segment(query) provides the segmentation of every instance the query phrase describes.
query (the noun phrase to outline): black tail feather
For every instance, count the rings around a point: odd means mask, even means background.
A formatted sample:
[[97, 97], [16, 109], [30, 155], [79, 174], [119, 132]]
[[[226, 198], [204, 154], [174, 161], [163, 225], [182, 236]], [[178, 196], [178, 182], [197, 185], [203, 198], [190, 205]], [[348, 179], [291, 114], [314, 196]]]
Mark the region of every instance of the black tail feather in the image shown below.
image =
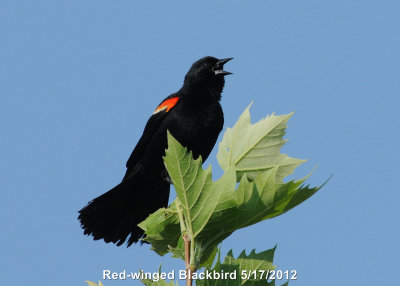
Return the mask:
[[118, 185], [109, 191], [89, 202], [84, 208], [79, 211], [79, 219], [85, 235], [92, 235], [95, 240], [103, 239], [107, 243], [111, 242], [119, 246], [123, 244], [128, 237], [127, 247], [137, 242], [144, 236], [143, 230], [136, 225], [141, 222], [158, 209], [162, 207], [167, 207], [168, 202], [170, 183], [160, 180], [146, 180], [135, 176], [123, 181]]

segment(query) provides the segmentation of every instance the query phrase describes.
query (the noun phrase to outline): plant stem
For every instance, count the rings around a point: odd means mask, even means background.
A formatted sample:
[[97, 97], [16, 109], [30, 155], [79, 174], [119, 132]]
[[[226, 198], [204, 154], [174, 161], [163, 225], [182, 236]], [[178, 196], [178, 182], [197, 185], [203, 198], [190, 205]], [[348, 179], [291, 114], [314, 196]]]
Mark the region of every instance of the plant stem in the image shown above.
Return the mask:
[[192, 278], [192, 273], [191, 260], [193, 260], [194, 254], [194, 248], [191, 243], [187, 228], [185, 222], [183, 214], [181, 202], [177, 199], [177, 210], [180, 223], [182, 237], [184, 242], [185, 254], [185, 258], [186, 280], [186, 286], [192, 286], [193, 279]]
[[189, 238], [188, 234], [183, 234], [183, 237], [185, 249], [185, 260], [186, 274], [187, 278], [186, 281], [186, 286], [192, 286], [192, 281], [193, 283], [192, 276], [192, 269], [190, 264], [191, 256], [190, 250], [191, 246], [190, 238]]
[[177, 197], [177, 210], [180, 223], [180, 226], [182, 235], [187, 233], [187, 229], [185, 224], [185, 220], [184, 220], [182, 207], [181, 203]]

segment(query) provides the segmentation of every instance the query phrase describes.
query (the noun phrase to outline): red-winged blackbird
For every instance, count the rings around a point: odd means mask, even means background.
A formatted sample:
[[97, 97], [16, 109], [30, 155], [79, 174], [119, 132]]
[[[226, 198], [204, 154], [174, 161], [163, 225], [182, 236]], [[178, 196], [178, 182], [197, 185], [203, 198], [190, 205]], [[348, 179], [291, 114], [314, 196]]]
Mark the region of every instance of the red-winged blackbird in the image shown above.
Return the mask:
[[126, 163], [127, 171], [121, 183], [107, 192], [91, 201], [81, 210], [78, 218], [86, 235], [93, 235], [94, 240], [103, 239], [106, 243], [113, 242], [118, 246], [122, 245], [129, 236], [127, 247], [143, 237], [144, 233], [137, 225], [158, 209], [168, 205], [170, 185], [170, 179], [164, 165], [162, 157], [167, 147], [167, 130], [184, 146], [192, 151], [194, 158], [201, 156], [204, 162], [209, 155], [223, 126], [224, 119], [220, 101], [225, 81], [223, 76], [232, 74], [223, 70], [224, 64], [233, 58], [229, 58], [220, 60], [213, 57], [204, 57], [193, 64], [185, 77], [183, 86], [179, 91], [165, 98], [155, 110], [146, 125], [143, 134]]

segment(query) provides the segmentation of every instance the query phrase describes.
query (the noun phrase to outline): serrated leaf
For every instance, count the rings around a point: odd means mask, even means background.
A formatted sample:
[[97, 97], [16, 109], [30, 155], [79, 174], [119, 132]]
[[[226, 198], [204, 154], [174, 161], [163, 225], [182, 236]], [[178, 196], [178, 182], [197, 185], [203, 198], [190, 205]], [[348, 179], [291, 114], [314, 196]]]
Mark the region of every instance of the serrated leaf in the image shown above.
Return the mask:
[[207, 253], [209, 247], [212, 247], [222, 241], [237, 229], [243, 228], [259, 222], [263, 220], [277, 216], [296, 206], [314, 194], [320, 187], [312, 188], [302, 186], [303, 180], [297, 182], [291, 181], [287, 183], [276, 183], [275, 178], [276, 168], [260, 174], [255, 180], [251, 182], [247, 180], [246, 176], [243, 176], [237, 189], [233, 191], [228, 190], [224, 192], [214, 212], [207, 225], [199, 236], [199, 239], [203, 238], [204, 242], [199, 247], [204, 248], [203, 252]]
[[[214, 268], [206, 268], [205, 273], [209, 272], [228, 273], [227, 279], [212, 279], [196, 280], [196, 286], [217, 286], [221, 285], [238, 286], [257, 286], [274, 285], [274, 282], [268, 282], [268, 271], [273, 270], [276, 268], [273, 264], [273, 258], [276, 247], [269, 250], [257, 253], [253, 249], [249, 255], [246, 255], [245, 250], [235, 259], [233, 255], [232, 250], [230, 250], [225, 258], [223, 263], [220, 262], [220, 253], [218, 253], [218, 258]], [[235, 277], [228, 274], [235, 273], [236, 279], [229, 279]], [[242, 276], [242, 273], [245, 273], [247, 277]]]
[[[298, 205], [316, 192], [320, 187], [311, 188], [303, 185], [305, 179], [283, 183], [281, 176], [288, 175], [289, 171], [278, 164], [263, 170], [259, 169], [256, 173], [243, 172], [237, 189], [235, 190], [237, 178], [236, 164], [231, 164], [220, 179], [214, 182], [211, 178], [211, 169], [204, 170], [201, 165], [201, 158], [194, 160], [191, 154], [175, 140], [172, 136], [168, 133], [168, 147], [164, 161], [177, 193], [178, 198], [169, 208], [160, 210], [153, 214], [145, 221], [139, 225], [145, 230], [147, 236], [145, 240], [151, 243], [154, 250], [161, 255], [170, 252], [176, 257], [184, 258], [184, 250], [177, 213], [177, 202], [182, 205], [183, 213], [188, 230], [195, 239], [195, 262], [197, 267], [208, 264], [215, 252], [217, 245], [236, 230], [279, 215]], [[247, 121], [242, 119], [236, 125], [241, 126], [241, 121]], [[287, 119], [279, 121], [286, 123]], [[247, 178], [250, 173], [251, 179]]]
[[211, 167], [206, 170], [202, 169], [202, 162], [200, 157], [196, 160], [193, 159], [192, 154], [187, 152], [186, 148], [182, 148], [178, 141], [168, 132], [168, 148], [166, 151], [165, 164], [180, 202], [182, 204], [184, 216], [186, 220], [186, 225], [195, 239], [206, 225], [216, 206], [224, 188], [223, 184], [227, 182], [223, 177], [214, 184], [211, 177]]
[[251, 105], [249, 105], [242, 114], [239, 119], [233, 127], [227, 129], [219, 146], [217, 157], [219, 163], [222, 169], [225, 170], [232, 166], [235, 166], [238, 182], [245, 173], [250, 180], [255, 179], [259, 173], [277, 167], [276, 178], [279, 183], [287, 176], [293, 173], [294, 169], [304, 162], [304, 160], [289, 157], [285, 154], [280, 154], [280, 148], [288, 141], [283, 139], [287, 125], [287, 122], [294, 113], [277, 116], [273, 114], [253, 124], [251, 122], [249, 109]]
[[160, 255], [163, 255], [169, 252], [170, 249], [176, 247], [181, 236], [180, 231], [179, 221], [176, 209], [175, 202], [173, 202], [168, 209], [163, 208], [158, 210], [154, 213], [149, 216], [145, 221], [141, 222], [138, 226], [144, 230], [146, 234], [146, 238], [142, 240], [150, 243], [154, 251]]

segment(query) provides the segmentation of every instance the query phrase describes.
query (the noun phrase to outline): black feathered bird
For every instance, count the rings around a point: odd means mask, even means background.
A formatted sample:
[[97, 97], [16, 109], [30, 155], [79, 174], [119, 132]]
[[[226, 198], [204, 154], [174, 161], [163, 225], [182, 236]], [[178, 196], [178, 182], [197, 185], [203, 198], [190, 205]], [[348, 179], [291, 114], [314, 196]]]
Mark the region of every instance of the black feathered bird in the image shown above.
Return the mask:
[[122, 245], [129, 236], [127, 245], [129, 246], [143, 237], [144, 233], [137, 225], [158, 209], [162, 207], [167, 207], [170, 187], [170, 179], [164, 165], [162, 157], [167, 147], [167, 130], [183, 145], [192, 151], [194, 158], [201, 156], [204, 162], [209, 155], [223, 126], [224, 119], [220, 101], [225, 81], [223, 76], [232, 74], [223, 70], [224, 64], [233, 58], [229, 58], [220, 60], [213, 57], [204, 57], [194, 63], [186, 75], [181, 90], [165, 98], [155, 110], [146, 125], [143, 134], [126, 163], [127, 170], [122, 182], [107, 192], [91, 201], [79, 212], [79, 219], [85, 234], [93, 236], [95, 240], [103, 239], [107, 243], [112, 242], [118, 246]]

